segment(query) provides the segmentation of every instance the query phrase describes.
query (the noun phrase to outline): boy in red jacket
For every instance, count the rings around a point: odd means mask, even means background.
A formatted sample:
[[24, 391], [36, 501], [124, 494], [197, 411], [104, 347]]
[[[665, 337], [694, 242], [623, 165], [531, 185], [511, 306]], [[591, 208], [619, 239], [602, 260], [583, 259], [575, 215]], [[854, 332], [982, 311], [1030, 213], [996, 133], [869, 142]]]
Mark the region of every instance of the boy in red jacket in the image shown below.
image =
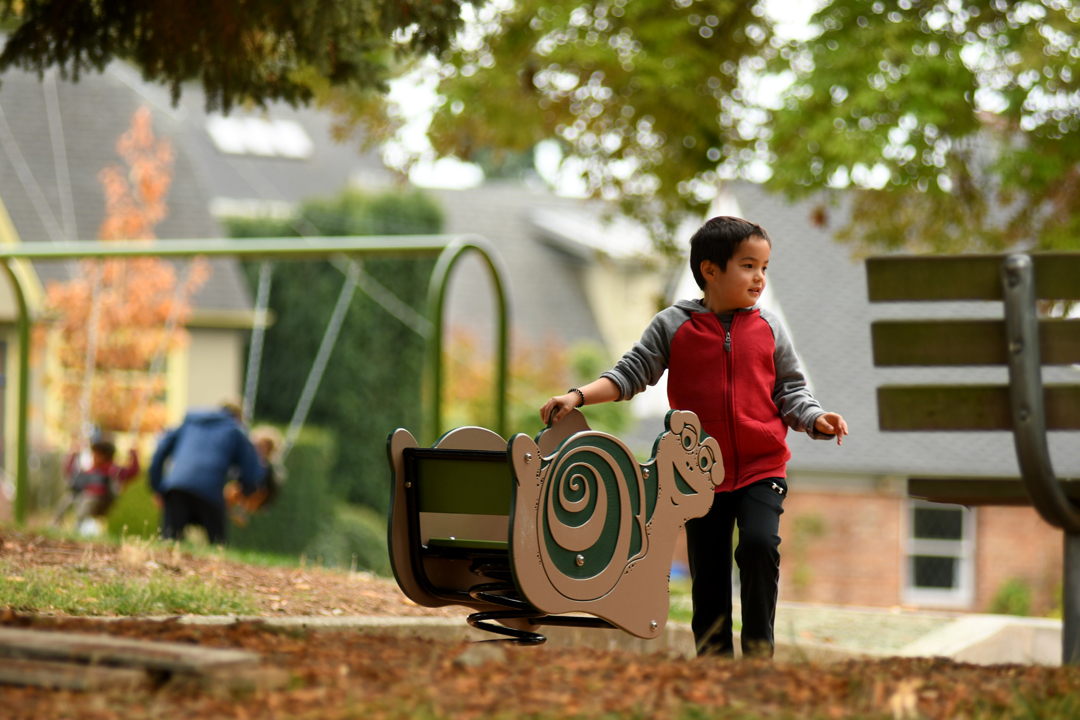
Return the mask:
[[787, 491], [786, 462], [791, 458], [785, 438], [789, 427], [818, 439], [836, 439], [838, 444], [849, 431], [841, 415], [824, 411], [810, 393], [790, 338], [777, 316], [757, 305], [763, 291], [772, 242], [764, 228], [737, 217], [717, 217], [706, 222], [691, 238], [690, 266], [703, 295], [703, 300], [682, 300], [656, 315], [638, 343], [610, 370], [588, 385], [549, 400], [541, 410], [541, 418], [558, 420], [576, 406], [628, 399], [657, 382], [667, 369], [670, 408], [696, 412], [704, 431], [719, 441], [725, 471], [709, 514], [686, 523], [694, 611], [692, 623], [699, 654], [733, 655], [731, 580], [732, 539], [735, 522], [739, 529], [739, 543], [733, 554], [741, 577], [743, 655], [772, 657], [774, 646], [774, 625], [779, 575], [779, 520]]

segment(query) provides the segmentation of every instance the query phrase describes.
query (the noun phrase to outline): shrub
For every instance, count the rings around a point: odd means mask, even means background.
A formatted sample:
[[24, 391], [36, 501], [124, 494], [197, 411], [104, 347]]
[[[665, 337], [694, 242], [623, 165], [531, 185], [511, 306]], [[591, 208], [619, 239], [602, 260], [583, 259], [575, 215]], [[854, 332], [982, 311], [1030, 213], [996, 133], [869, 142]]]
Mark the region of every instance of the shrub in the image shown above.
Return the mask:
[[992, 599], [988, 608], [990, 613], [1023, 616], [1030, 616], [1032, 601], [1032, 589], [1030, 583], [1021, 578], [1011, 578], [1000, 586]]
[[135, 536], [146, 538], [151, 538], [160, 534], [161, 513], [153, 499], [153, 494], [146, 475], [143, 473], [133, 479], [117, 498], [107, 515], [108, 532], [112, 537]]
[[35, 450], [31, 452], [28, 478], [29, 490], [27, 508], [29, 513], [53, 512], [67, 491], [67, 484], [62, 471], [65, 454], [60, 452]]
[[333, 524], [323, 529], [306, 548], [305, 555], [310, 559], [320, 561], [324, 566], [365, 570], [387, 576], [391, 574], [387, 536], [387, 522], [384, 516], [367, 507], [340, 502], [335, 509]]

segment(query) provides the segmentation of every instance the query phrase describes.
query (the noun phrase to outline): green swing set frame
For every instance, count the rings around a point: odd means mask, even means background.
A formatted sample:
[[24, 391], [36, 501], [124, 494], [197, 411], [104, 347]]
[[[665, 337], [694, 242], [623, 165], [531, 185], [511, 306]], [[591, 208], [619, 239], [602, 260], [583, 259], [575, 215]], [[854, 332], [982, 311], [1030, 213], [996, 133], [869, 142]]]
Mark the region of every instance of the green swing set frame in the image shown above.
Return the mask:
[[29, 346], [33, 321], [27, 299], [27, 279], [20, 261], [116, 258], [151, 256], [167, 258], [202, 256], [230, 256], [247, 260], [318, 260], [339, 257], [438, 257], [428, 287], [427, 315], [433, 329], [428, 341], [425, 371], [425, 416], [424, 439], [431, 444], [442, 432], [443, 322], [447, 286], [452, 270], [466, 254], [473, 252], [482, 257], [491, 277], [498, 310], [494, 402], [496, 408], [495, 431], [506, 436], [509, 350], [509, 306], [506, 292], [507, 276], [500, 257], [490, 241], [476, 235], [431, 235], [427, 236], [389, 236], [290, 238], [167, 240], [145, 241], [82, 241], [0, 244], [0, 265], [8, 276], [17, 305], [18, 356], [19, 378], [16, 429], [15, 496], [14, 515], [17, 524], [25, 523], [29, 488], [28, 469]]

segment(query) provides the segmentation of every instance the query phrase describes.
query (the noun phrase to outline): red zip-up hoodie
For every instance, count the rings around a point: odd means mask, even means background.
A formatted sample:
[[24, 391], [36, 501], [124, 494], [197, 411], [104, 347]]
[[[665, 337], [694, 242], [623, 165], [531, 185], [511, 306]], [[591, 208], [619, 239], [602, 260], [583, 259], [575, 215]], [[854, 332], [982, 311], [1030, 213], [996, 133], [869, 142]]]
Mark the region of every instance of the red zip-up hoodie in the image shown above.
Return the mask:
[[786, 443], [787, 427], [806, 432], [817, 440], [834, 437], [814, 430], [814, 421], [825, 412], [810, 393], [789, 336], [776, 315], [757, 306], [735, 311], [726, 331], [718, 315], [708, 311], [700, 301], [680, 301], [656, 315], [638, 343], [605, 375], [617, 384], [623, 401], [657, 382], [667, 369], [669, 407], [697, 413], [704, 430], [719, 442], [726, 476], [716, 492], [732, 491], [768, 477], [786, 477], [786, 464], [791, 456]]

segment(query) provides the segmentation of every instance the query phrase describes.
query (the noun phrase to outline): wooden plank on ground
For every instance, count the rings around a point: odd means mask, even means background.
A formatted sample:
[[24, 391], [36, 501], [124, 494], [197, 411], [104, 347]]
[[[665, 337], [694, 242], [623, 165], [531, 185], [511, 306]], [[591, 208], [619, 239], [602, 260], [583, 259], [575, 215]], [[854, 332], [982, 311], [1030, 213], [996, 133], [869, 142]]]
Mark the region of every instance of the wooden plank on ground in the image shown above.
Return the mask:
[[58, 689], [85, 691], [108, 690], [132, 690], [149, 686], [152, 680], [145, 670], [140, 669], [108, 667], [60, 662], [22, 659], [0, 658], [0, 684], [22, 685]]
[[[974, 506], [993, 505], [1030, 506], [1031, 502], [1022, 480], [1018, 478], [982, 478], [968, 479], [946, 478], [909, 478], [908, 483], [908, 496], [935, 502]], [[1065, 481], [1060, 483], [1067, 497], [1080, 505], [1080, 481]]]
[[[873, 302], [952, 300], [1001, 300], [1003, 296], [1000, 281], [1000, 268], [1005, 255], [972, 255], [954, 256], [885, 256], [868, 258], [866, 264], [869, 298]], [[1053, 253], [1035, 253], [1031, 255], [1035, 267], [1036, 293], [1040, 299], [1067, 300], [1080, 300], [1080, 253], [1057, 252]]]
[[[1005, 325], [1003, 320], [884, 320], [872, 323], [871, 327], [874, 361], [876, 366], [934, 366], [1003, 365], [1008, 363]], [[1042, 319], [1039, 324], [1040, 350], [1041, 362], [1045, 365], [1063, 365], [1080, 363], [1080, 320]]]
[[157, 642], [109, 636], [11, 628], [0, 628], [0, 657], [19, 659], [58, 661], [125, 667], [138, 667], [159, 671], [204, 674], [257, 668], [260, 660], [258, 653], [231, 649], [208, 648], [178, 643]]
[[[879, 426], [882, 431], [972, 430], [1012, 430], [1009, 390], [1007, 386], [985, 385], [935, 386], [881, 386], [877, 390]], [[1054, 385], [1043, 388], [1047, 430], [1080, 430], [1080, 385]]]

